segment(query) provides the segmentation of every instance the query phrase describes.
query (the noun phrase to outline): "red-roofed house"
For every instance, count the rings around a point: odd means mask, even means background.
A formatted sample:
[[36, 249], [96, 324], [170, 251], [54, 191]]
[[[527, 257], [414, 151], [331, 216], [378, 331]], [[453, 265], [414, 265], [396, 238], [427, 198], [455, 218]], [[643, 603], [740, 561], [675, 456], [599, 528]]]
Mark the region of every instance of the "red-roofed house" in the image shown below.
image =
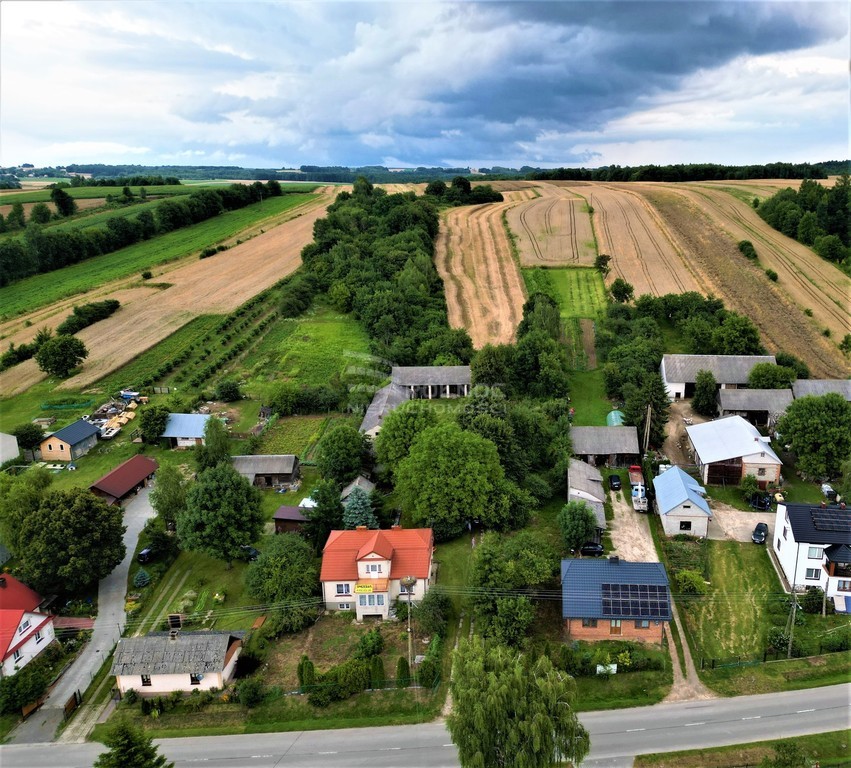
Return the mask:
[[[322, 583], [324, 603], [327, 610], [354, 610], [359, 621], [368, 616], [386, 618], [394, 601], [401, 595], [411, 595], [411, 600], [419, 602], [428, 590], [431, 582], [434, 542], [432, 529], [408, 529], [372, 530], [364, 529], [332, 531], [324, 548], [320, 579]], [[417, 581], [408, 590], [399, 581], [409, 575]]]
[[53, 642], [54, 638], [53, 617], [38, 610], [43, 598], [9, 574], [0, 575], [0, 649], [2, 649], [2, 666], [0, 666], [0, 678], [12, 675], [28, 663]]
[[132, 457], [98, 480], [90, 486], [91, 492], [105, 499], [111, 505], [119, 502], [132, 493], [145, 486], [158, 468], [158, 464], [155, 460], [139, 454]]

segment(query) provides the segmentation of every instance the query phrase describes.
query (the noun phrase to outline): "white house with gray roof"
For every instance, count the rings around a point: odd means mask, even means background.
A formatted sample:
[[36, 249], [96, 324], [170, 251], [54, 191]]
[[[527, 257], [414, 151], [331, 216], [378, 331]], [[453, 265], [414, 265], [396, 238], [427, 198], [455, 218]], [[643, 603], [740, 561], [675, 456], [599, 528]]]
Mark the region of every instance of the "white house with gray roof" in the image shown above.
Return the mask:
[[732, 416], [686, 427], [696, 463], [700, 472], [702, 482], [707, 484], [738, 485], [745, 475], [755, 476], [760, 488], [779, 483], [782, 462], [771, 447], [769, 438], [763, 437], [755, 427], [740, 416]]
[[194, 690], [221, 689], [232, 679], [242, 645], [243, 632], [215, 631], [182, 632], [173, 631], [152, 633], [144, 637], [122, 638], [115, 648], [111, 674], [115, 676], [118, 689], [122, 696], [131, 689], [144, 696], [154, 696], [177, 691], [190, 693]]
[[764, 363], [777, 364], [774, 355], [699, 355], [665, 354], [660, 365], [660, 372], [670, 400], [675, 400], [692, 397], [698, 372], [704, 370], [711, 372], [721, 389], [733, 389], [747, 387], [749, 374], [757, 364]]
[[467, 365], [460, 366], [421, 366], [393, 367], [391, 373], [392, 384], [408, 390], [412, 399], [427, 399], [460, 397], [468, 395], [471, 385], [471, 368]]
[[678, 467], [674, 466], [653, 479], [655, 494], [655, 505], [666, 535], [671, 536], [682, 534], [705, 538], [708, 532], [708, 526], [712, 518], [711, 510], [705, 498], [706, 490], [694, 479]]

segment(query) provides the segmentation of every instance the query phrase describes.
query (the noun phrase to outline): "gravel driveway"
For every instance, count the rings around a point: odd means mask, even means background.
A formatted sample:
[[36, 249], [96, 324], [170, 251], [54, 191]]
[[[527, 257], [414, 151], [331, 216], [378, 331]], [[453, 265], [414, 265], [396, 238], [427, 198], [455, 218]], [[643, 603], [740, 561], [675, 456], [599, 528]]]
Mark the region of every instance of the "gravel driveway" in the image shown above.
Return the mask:
[[609, 526], [609, 531], [614, 549], [612, 553], [629, 562], [659, 562], [653, 542], [646, 513], [638, 513], [632, 508], [631, 503], [626, 500], [626, 494], [630, 492], [628, 484], [622, 491], [610, 492], [614, 516]]
[[713, 517], [708, 530], [708, 538], [712, 540], [733, 540], [743, 542], [750, 542], [752, 533], [757, 522], [766, 522], [769, 528], [766, 543], [773, 542], [775, 512], [773, 509], [762, 511], [750, 511], [746, 512], [720, 502], [711, 502], [711, 508]]

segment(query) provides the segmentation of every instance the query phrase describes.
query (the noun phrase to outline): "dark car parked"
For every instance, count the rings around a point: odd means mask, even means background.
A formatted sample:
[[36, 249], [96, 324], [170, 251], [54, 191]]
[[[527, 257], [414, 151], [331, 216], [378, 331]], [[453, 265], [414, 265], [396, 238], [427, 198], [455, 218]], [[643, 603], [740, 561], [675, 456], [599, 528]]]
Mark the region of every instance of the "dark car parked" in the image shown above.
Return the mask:
[[767, 537], [768, 527], [766, 522], [759, 522], [756, 526], [752, 534], [752, 541], [756, 544], [764, 544]]
[[150, 547], [146, 547], [137, 554], [137, 559], [140, 564], [144, 564], [149, 563], [152, 559], [154, 555], [153, 549]]
[[254, 547], [249, 545], [243, 545], [241, 548], [241, 558], [250, 562], [256, 561], [261, 552]]
[[615, 491], [620, 490], [622, 486], [620, 477], [617, 475], [609, 475], [609, 485], [611, 490]]
[[598, 557], [604, 555], [604, 548], [602, 544], [591, 542], [585, 542], [580, 549], [580, 555]]
[[764, 511], [770, 509], [772, 500], [770, 494], [758, 493], [754, 493], [751, 497], [750, 502], [750, 506], [755, 509]]

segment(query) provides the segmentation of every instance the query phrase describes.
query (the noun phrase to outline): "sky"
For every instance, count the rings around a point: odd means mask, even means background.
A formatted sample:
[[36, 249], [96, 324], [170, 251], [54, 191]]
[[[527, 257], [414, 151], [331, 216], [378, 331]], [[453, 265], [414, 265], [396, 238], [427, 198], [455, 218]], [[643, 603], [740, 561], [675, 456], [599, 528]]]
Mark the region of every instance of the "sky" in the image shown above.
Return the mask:
[[56, 2], [5, 0], [0, 4], [0, 166], [87, 163], [158, 165], [227, 165], [295, 169], [301, 165], [493, 167], [596, 167], [615, 164], [814, 162], [849, 158], [849, 2], [659, 1], [389, 2], [156, 2], [144, 0]]

